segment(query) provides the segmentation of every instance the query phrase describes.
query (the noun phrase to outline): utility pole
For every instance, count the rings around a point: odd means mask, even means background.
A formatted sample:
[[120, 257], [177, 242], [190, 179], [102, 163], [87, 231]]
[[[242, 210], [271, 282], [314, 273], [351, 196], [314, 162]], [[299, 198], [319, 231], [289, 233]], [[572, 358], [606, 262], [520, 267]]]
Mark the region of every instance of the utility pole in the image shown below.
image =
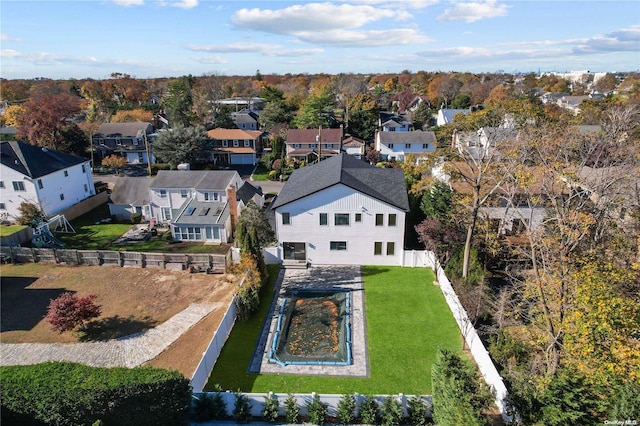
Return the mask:
[[147, 168], [149, 179], [151, 176], [151, 154], [148, 140], [146, 132], [146, 130], [143, 131], [145, 146], [145, 148], [147, 156]]

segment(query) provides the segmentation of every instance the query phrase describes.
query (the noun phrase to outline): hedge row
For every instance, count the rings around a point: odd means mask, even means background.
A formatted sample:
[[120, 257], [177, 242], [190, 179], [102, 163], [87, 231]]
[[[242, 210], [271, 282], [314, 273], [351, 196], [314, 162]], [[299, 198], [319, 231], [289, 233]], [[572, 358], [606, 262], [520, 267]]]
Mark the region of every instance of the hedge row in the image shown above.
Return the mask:
[[105, 425], [185, 425], [188, 420], [191, 396], [189, 381], [179, 372], [148, 367], [132, 368], [99, 368], [65, 362], [49, 362], [28, 366], [9, 366], [0, 368], [1, 419], [3, 424], [36, 425], [91, 425], [95, 423]]

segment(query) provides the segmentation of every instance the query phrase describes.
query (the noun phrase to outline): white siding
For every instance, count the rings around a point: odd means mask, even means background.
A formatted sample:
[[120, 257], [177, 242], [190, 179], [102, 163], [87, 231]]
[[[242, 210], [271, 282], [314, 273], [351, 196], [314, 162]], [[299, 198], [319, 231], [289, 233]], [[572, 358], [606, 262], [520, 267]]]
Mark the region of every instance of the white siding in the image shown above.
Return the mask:
[[[16, 220], [20, 215], [18, 208], [22, 202], [38, 203], [37, 192], [33, 183], [30, 181], [25, 179], [24, 175], [17, 172], [10, 168], [3, 165], [1, 168], [0, 180], [4, 183], [4, 188], [0, 189], [0, 202], [4, 203], [6, 210], [1, 210], [0, 215], [5, 213], [9, 215], [9, 220]], [[22, 182], [26, 191], [14, 191], [12, 181]]]
[[[402, 210], [363, 194], [343, 185], [337, 185], [276, 209], [276, 226], [279, 243], [288, 242], [306, 242], [307, 262], [313, 264], [344, 264], [401, 265], [403, 255], [405, 214]], [[349, 213], [349, 225], [338, 226], [333, 223], [335, 213]], [[330, 250], [331, 241], [346, 241], [346, 250]], [[290, 213], [291, 225], [282, 225], [282, 212]], [[382, 242], [382, 255], [374, 255], [374, 242]], [[384, 226], [375, 226], [376, 214], [384, 214]], [[327, 226], [320, 226], [320, 213], [327, 213]], [[388, 226], [389, 214], [396, 214], [396, 226]], [[394, 243], [394, 255], [386, 255], [387, 243]], [[362, 214], [362, 222], [355, 222], [355, 213]]]

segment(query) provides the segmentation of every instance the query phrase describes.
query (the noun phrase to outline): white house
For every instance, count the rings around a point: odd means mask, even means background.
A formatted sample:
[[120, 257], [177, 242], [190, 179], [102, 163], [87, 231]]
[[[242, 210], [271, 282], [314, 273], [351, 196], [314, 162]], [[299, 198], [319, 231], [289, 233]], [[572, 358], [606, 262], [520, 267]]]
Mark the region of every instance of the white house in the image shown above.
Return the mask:
[[149, 188], [152, 181], [147, 177], [133, 177], [123, 176], [118, 178], [112, 190], [107, 203], [110, 211], [110, 215], [119, 220], [130, 220], [132, 214], [137, 213], [141, 213], [143, 222], [150, 220], [149, 192]]
[[403, 116], [390, 112], [379, 112], [378, 128], [382, 131], [389, 132], [407, 132], [411, 130], [412, 123]]
[[4, 141], [0, 143], [1, 148], [0, 191], [0, 214], [5, 220], [14, 221], [20, 216], [19, 208], [22, 202], [36, 203], [47, 217], [51, 217], [96, 194], [89, 160], [79, 157], [16, 141]]
[[430, 153], [436, 150], [437, 146], [437, 140], [434, 132], [417, 130], [409, 132], [391, 132], [377, 131], [375, 135], [375, 150], [379, 151], [382, 160], [397, 161], [404, 162], [408, 155], [413, 154], [417, 161], [421, 161]]
[[359, 159], [364, 158], [365, 154], [365, 141], [361, 139], [355, 137], [351, 135], [345, 135], [342, 145], [342, 150], [348, 154], [353, 156]]
[[401, 169], [384, 169], [372, 166], [345, 153], [341, 153], [318, 163], [295, 170], [270, 207], [274, 212], [275, 228], [278, 241], [277, 255], [285, 266], [315, 264], [402, 265], [404, 246], [405, 216], [409, 209], [405, 180]]
[[436, 123], [439, 127], [448, 124], [453, 124], [454, 117], [458, 114], [463, 114], [465, 115], [470, 113], [472, 109], [448, 109], [442, 108], [437, 112]]
[[517, 140], [519, 133], [517, 129], [509, 127], [482, 127], [476, 131], [466, 132], [454, 132], [453, 137], [453, 147], [462, 155], [467, 155], [478, 161], [489, 157], [495, 154], [495, 148], [502, 145], [510, 140], [513, 141]]
[[150, 156], [152, 165], [156, 162], [152, 149], [153, 142], [157, 135], [153, 131], [153, 127], [151, 123], [143, 122], [130, 122], [128, 123], [104, 123], [100, 125], [93, 137], [93, 144], [100, 152], [103, 157], [115, 154], [124, 157], [128, 164], [148, 164]]
[[216, 243], [224, 243], [232, 240], [238, 213], [237, 191], [243, 184], [241, 177], [236, 171], [215, 171], [167, 170], [159, 171], [157, 176], [151, 183], [149, 189], [149, 217], [154, 219], [158, 223], [163, 223], [169, 225], [174, 239], [180, 241], [196, 241]]

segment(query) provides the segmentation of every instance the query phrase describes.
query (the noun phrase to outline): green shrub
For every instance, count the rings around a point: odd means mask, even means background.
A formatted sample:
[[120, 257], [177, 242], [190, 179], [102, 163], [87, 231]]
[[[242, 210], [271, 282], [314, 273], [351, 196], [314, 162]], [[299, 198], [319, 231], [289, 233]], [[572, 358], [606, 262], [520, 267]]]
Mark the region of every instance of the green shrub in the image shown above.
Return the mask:
[[363, 424], [377, 424], [378, 416], [378, 404], [375, 399], [371, 396], [366, 395], [360, 406], [359, 416]]
[[308, 421], [315, 425], [320, 425], [324, 424], [327, 414], [328, 410], [326, 405], [322, 403], [318, 394], [316, 394], [310, 402], [306, 405]]
[[278, 415], [279, 403], [278, 398], [271, 393], [265, 396], [264, 409], [263, 407], [262, 415], [264, 419], [270, 422], [274, 422], [278, 420], [279, 414]]
[[480, 426], [486, 424], [486, 420], [481, 411], [490, 405], [491, 394], [476, 375], [474, 366], [460, 358], [460, 356], [447, 350], [440, 350], [436, 360], [432, 367], [433, 409], [433, 419], [440, 426], [451, 426], [463, 424], [470, 426]]
[[226, 405], [219, 391], [213, 394], [202, 394], [199, 396], [195, 396], [195, 401], [192, 408], [192, 419], [197, 422], [201, 422], [213, 420], [221, 420], [226, 418]]
[[386, 397], [382, 407], [381, 425], [386, 426], [396, 426], [400, 425], [403, 419], [403, 411], [401, 405], [395, 396]]
[[151, 165], [151, 173], [152, 175], [156, 175], [157, 174], [159, 170], [170, 170], [171, 168], [170, 164], [164, 163], [156, 163]]
[[429, 413], [431, 406], [425, 402], [422, 397], [418, 396], [414, 396], [409, 399], [408, 404], [407, 410], [409, 416], [408, 421], [410, 425], [418, 426], [422, 426], [427, 425], [431, 423], [431, 419]]
[[344, 424], [349, 424], [354, 421], [355, 417], [356, 400], [354, 395], [344, 394], [340, 400], [337, 407], [337, 419], [339, 423]]
[[285, 415], [287, 423], [296, 423], [299, 421], [300, 413], [300, 409], [295, 398], [292, 394], [288, 394], [284, 404], [285, 406]]
[[248, 397], [244, 395], [239, 392], [235, 393], [235, 400], [234, 407], [232, 415], [233, 419], [238, 423], [248, 423], [252, 420], [251, 409], [251, 405]]
[[138, 212], [134, 213], [131, 213], [130, 216], [131, 223], [137, 224], [141, 223], [142, 217], [142, 213]]
[[130, 425], [152, 424], [157, 425], [178, 425], [187, 423], [191, 399], [191, 391], [188, 380], [178, 372], [149, 367], [133, 368], [100, 368], [65, 362], [48, 362], [29, 366], [8, 366], [0, 368], [0, 388], [2, 404], [2, 421], [7, 424], [47, 424], [51, 425], [92, 424], [101, 419], [105, 424]]

